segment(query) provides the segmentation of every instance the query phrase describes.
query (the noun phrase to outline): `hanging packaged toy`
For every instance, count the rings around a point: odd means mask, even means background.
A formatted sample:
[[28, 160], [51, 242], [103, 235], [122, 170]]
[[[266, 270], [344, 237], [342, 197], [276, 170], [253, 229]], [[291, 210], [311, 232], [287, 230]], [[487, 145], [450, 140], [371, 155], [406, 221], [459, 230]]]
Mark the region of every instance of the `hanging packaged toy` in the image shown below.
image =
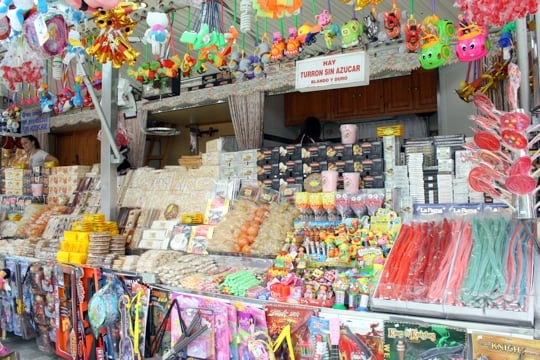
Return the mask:
[[[36, 51], [40, 51], [47, 57], [61, 54], [68, 44], [68, 26], [63, 16], [58, 13], [49, 13], [45, 15], [38, 12], [36, 12], [26, 19], [23, 27], [25, 36], [30, 48]], [[38, 23], [44, 23], [46, 27], [46, 32], [44, 35], [37, 32]]]

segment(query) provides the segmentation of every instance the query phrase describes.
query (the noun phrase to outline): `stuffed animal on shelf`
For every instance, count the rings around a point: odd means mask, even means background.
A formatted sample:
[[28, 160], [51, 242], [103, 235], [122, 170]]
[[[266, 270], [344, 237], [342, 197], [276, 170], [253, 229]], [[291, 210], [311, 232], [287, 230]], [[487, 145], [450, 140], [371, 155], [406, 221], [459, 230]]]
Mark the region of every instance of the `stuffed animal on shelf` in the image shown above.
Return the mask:
[[39, 89], [38, 92], [38, 96], [40, 100], [41, 108], [42, 113], [48, 113], [54, 110], [54, 105], [56, 102], [56, 98], [53, 94], [49, 92], [49, 88], [47, 84], [42, 84]]

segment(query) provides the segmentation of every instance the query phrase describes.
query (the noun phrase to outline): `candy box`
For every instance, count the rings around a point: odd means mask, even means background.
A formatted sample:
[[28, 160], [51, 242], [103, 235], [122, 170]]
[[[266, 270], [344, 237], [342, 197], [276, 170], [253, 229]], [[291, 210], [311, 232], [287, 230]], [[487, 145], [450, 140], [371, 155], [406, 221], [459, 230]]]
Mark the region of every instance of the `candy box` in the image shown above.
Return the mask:
[[497, 335], [473, 333], [471, 336], [471, 341], [472, 355], [474, 359], [479, 359], [483, 357], [491, 359], [503, 358], [506, 360], [531, 360], [540, 358], [540, 341], [529, 339], [522, 339], [514, 337], [508, 337]]
[[457, 358], [464, 359], [466, 350], [467, 340], [467, 330], [465, 329], [448, 327], [443, 325], [427, 325], [394, 321], [384, 321], [384, 359], [397, 360], [412, 358], [423, 359], [448, 358]]

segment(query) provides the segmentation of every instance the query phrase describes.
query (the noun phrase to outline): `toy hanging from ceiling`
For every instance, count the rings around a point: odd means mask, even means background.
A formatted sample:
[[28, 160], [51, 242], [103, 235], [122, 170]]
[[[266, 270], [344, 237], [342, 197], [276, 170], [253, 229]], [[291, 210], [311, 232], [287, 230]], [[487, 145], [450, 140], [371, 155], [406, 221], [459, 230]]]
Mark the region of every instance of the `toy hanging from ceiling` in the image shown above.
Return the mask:
[[410, 9], [409, 7], [410, 14], [406, 24], [404, 28], [405, 38], [405, 46], [408, 52], [416, 52], [420, 49], [421, 43], [421, 34], [424, 32], [422, 24], [417, 22], [416, 18], [414, 16], [414, 0], [410, 0]]
[[423, 69], [434, 69], [445, 64], [447, 60], [451, 57], [450, 42], [455, 33], [455, 27], [452, 21], [445, 19], [441, 19], [436, 15], [435, 0], [432, 0], [432, 15], [425, 18], [423, 22], [423, 33], [421, 39], [421, 51], [419, 55], [419, 60]]
[[121, 0], [64, 0], [69, 6], [78, 11], [82, 11], [88, 13], [94, 13], [100, 10], [110, 10], [116, 8], [121, 2]]
[[130, 17], [133, 12], [142, 7], [140, 4], [131, 2], [123, 2], [118, 6], [111, 10], [100, 10], [94, 14], [94, 21], [100, 32], [86, 51], [88, 55], [93, 56], [102, 64], [111, 61], [114, 68], [120, 68], [125, 62], [132, 66], [140, 54], [132, 45], [127, 38], [133, 31], [137, 23]]
[[159, 12], [148, 12], [146, 19], [146, 21], [149, 27], [145, 32], [143, 39], [143, 43], [144, 42], [151, 45], [152, 54], [159, 58], [163, 58], [170, 38], [170, 34], [168, 30], [169, 24], [169, 19], [167, 14]]
[[400, 38], [401, 34], [401, 12], [397, 5], [396, 0], [393, 0], [392, 7], [390, 11], [384, 12], [383, 16], [384, 18], [384, 27], [387, 35], [389, 39], [394, 40]]
[[[208, 1], [203, 3], [200, 14], [192, 30], [190, 21], [191, 15], [190, 9], [188, 7], [188, 30], [184, 31], [179, 41], [187, 45], [187, 51], [183, 57], [181, 68], [183, 76], [190, 76], [194, 70], [198, 74], [204, 74], [208, 68], [208, 63], [215, 63], [220, 68], [225, 68], [227, 62], [226, 58], [231, 51], [231, 47], [239, 34], [234, 27], [231, 27], [229, 32], [225, 33], [222, 14], [224, 4], [216, 1]], [[236, 18], [236, 1], [233, 9]], [[191, 55], [192, 51], [198, 52], [195, 57]]]
[[489, 33], [487, 25], [479, 25], [469, 21], [464, 14], [458, 16], [459, 23], [457, 33], [456, 53], [459, 61], [465, 62], [478, 60], [488, 55], [491, 46], [489, 37]]
[[298, 13], [303, 5], [302, 0], [291, 0], [287, 1], [273, 0], [253, 0], [253, 8], [255, 12], [256, 16], [278, 19], [287, 16], [292, 16]]
[[356, 16], [357, 7], [353, 2], [352, 9], [352, 19], [343, 24], [340, 29], [341, 34], [341, 38], [342, 48], [348, 48], [353, 47], [359, 45], [363, 35], [364, 31], [364, 25], [358, 20]]

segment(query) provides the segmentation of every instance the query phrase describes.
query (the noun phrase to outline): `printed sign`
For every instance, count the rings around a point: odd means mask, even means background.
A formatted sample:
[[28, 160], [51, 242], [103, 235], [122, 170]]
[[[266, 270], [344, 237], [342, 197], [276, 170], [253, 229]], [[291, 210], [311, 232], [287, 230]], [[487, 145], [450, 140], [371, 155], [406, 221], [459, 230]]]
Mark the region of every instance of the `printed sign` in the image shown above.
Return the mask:
[[353, 52], [351, 53], [319, 57], [314, 57], [296, 62], [296, 78], [295, 89], [301, 92], [314, 91], [347, 87], [369, 85], [369, 56], [364, 52]]
[[50, 133], [50, 114], [46, 113], [42, 113], [40, 107], [32, 107], [30, 108], [25, 108], [21, 109], [20, 117], [21, 121], [22, 131], [23, 134], [34, 133]]

